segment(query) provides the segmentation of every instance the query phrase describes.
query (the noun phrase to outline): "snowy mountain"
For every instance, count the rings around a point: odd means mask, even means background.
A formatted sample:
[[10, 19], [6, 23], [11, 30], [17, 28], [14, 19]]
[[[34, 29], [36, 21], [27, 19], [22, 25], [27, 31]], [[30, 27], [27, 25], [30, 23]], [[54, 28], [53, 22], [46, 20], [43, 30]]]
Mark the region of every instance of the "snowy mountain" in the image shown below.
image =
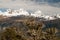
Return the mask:
[[29, 12], [23, 9], [15, 10], [9, 9], [5, 12], [1, 12], [0, 10], [0, 15], [5, 16], [3, 17], [7, 17], [18, 16], [22, 15], [27, 16], [31, 16], [36, 17], [43, 18], [47, 20], [53, 20], [59, 18], [60, 18], [60, 15], [55, 16], [58, 18], [56, 18], [53, 16], [45, 15], [44, 16], [40, 10], [38, 10], [34, 12], [29, 14]]
[[17, 10], [13, 10], [9, 9], [5, 12], [0, 12], [1, 14], [0, 15], [6, 16], [9, 17], [13, 16], [24, 15], [28, 16], [30, 14], [28, 12], [22, 9]]
[[60, 18], [60, 15], [58, 13], [57, 17]]
[[31, 13], [31, 16], [37, 17], [41, 17], [42, 15], [40, 10], [37, 11], [33, 13]]
[[46, 15], [48, 16], [43, 17], [48, 20], [53, 20], [57, 18], [50, 16]]

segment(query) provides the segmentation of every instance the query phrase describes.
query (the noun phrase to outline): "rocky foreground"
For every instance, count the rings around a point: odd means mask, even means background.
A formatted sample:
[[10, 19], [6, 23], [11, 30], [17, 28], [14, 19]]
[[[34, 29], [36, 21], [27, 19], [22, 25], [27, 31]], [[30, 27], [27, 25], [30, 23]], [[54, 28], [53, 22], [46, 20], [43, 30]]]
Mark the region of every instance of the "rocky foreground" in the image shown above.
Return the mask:
[[60, 19], [50, 20], [46, 20], [42, 18], [35, 17], [27, 16], [17, 16], [15, 17], [11, 17], [3, 18], [5, 17], [0, 17], [0, 40], [60, 40]]

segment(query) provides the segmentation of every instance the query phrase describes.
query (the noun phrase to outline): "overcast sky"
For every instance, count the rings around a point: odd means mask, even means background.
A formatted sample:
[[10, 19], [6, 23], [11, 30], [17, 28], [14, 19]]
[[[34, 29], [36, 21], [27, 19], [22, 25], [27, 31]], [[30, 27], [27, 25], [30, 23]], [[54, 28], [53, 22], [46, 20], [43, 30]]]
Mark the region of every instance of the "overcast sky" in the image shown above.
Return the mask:
[[0, 0], [0, 8], [6, 8], [17, 9], [22, 8], [26, 10], [33, 10], [31, 11], [37, 10], [41, 10], [43, 12], [41, 13], [48, 14], [52, 14], [50, 15], [58, 13], [59, 15], [60, 13], [60, 0]]

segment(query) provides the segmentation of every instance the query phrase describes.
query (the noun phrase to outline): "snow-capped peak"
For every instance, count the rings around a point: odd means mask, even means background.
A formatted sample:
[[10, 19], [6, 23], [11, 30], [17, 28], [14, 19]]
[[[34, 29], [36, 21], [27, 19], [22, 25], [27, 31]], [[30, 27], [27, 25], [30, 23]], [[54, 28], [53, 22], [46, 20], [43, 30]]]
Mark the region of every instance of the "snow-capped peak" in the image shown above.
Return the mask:
[[55, 15], [58, 17], [56, 18], [60, 18], [60, 15], [59, 14]]
[[42, 13], [42, 12], [39, 10], [34, 13], [37, 14], [35, 13], [40, 14]]
[[14, 10], [8, 9], [7, 11], [1, 14], [1, 15], [9, 17], [13, 16], [24, 15], [28, 16], [30, 14], [28, 12], [22, 9], [18, 10]]
[[43, 13], [39, 10], [31, 14], [31, 16], [40, 17], [43, 15], [40, 13]]
[[7, 9], [7, 12], [13, 11], [11, 9]]
[[56, 18], [52, 16], [47, 15], [43, 17], [47, 20], [52, 20], [56, 19]]
[[[3, 17], [7, 17], [18, 16], [22, 15], [29, 16], [37, 17], [46, 19], [47, 20], [52, 20], [57, 19], [53, 16], [45, 15], [42, 14], [42, 11], [38, 10], [32, 13], [30, 13], [23, 9], [15, 10], [9, 9], [5, 12], [1, 12], [0, 10], [0, 15], [5, 16]], [[60, 17], [59, 15], [56, 15], [59, 19]]]

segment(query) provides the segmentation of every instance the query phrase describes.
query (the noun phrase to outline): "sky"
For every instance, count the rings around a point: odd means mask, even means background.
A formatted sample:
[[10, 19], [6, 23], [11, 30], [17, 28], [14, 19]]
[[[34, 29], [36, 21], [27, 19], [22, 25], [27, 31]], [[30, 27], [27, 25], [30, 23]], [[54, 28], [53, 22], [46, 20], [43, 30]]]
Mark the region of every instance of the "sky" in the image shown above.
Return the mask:
[[43, 13], [49, 15], [53, 15], [60, 14], [60, 0], [0, 0], [0, 10], [2, 8], [3, 9], [7, 8], [16, 9], [22, 8], [26, 10], [32, 11], [41, 10], [42, 12]]

